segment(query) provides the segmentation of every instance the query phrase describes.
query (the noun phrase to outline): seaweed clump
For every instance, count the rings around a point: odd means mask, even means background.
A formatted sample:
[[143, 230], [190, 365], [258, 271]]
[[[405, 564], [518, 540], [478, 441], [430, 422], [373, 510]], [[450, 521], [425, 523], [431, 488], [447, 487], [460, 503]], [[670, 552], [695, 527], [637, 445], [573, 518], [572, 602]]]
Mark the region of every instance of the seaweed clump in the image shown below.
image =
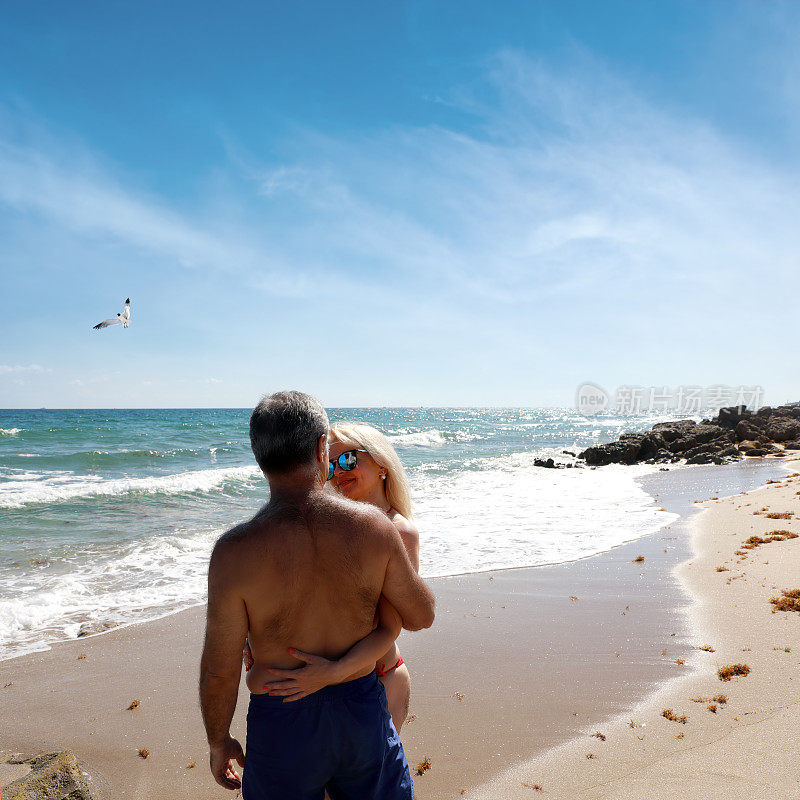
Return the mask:
[[685, 714], [677, 715], [672, 709], [664, 708], [661, 715], [667, 720], [683, 724], [686, 724], [688, 720], [687, 716]]
[[771, 532], [764, 537], [754, 535], [748, 538], [745, 543], [740, 546], [746, 549], [753, 549], [763, 544], [778, 541], [783, 541], [798, 538], [798, 534], [788, 530], [776, 530]]
[[780, 611], [785, 612], [800, 612], [800, 589], [791, 590], [783, 589], [780, 597], [771, 597], [770, 602], [773, 606], [772, 612]]
[[718, 676], [721, 681], [730, 681], [735, 676], [747, 676], [751, 670], [747, 664], [735, 664], [721, 667], [717, 671]]

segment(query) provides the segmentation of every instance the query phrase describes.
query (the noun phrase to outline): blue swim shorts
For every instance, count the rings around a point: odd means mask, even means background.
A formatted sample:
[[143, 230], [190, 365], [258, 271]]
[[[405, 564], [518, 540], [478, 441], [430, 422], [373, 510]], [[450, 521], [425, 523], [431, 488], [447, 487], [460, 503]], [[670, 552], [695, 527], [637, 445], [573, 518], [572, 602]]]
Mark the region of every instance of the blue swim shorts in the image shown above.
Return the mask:
[[243, 800], [323, 800], [325, 789], [333, 800], [412, 800], [412, 781], [402, 744], [389, 715], [384, 688], [374, 673], [346, 683], [329, 686], [299, 701], [283, 703], [281, 697], [251, 694], [247, 718], [247, 736], [242, 792]]

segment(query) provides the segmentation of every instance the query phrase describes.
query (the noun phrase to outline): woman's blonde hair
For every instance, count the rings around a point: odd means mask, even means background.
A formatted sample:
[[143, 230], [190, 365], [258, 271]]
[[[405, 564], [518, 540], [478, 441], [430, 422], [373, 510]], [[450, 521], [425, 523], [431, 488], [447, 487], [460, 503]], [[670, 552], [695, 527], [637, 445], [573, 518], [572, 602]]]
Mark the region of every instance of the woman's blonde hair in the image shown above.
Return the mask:
[[403, 465], [388, 438], [374, 427], [364, 424], [343, 422], [330, 425], [330, 442], [336, 441], [344, 445], [366, 450], [376, 463], [386, 471], [385, 486], [385, 495], [391, 506], [404, 517], [410, 520], [412, 516], [411, 500], [408, 480]]

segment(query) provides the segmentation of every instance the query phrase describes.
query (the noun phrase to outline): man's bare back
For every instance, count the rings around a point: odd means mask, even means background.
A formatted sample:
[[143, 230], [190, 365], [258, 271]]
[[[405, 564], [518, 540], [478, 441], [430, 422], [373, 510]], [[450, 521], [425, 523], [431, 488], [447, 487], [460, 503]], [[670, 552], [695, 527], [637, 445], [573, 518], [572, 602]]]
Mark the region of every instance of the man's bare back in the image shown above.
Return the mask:
[[[264, 669], [270, 667], [296, 668], [301, 664], [289, 654], [290, 646], [336, 660], [373, 629], [376, 609], [383, 585], [390, 553], [390, 543], [378, 514], [365, 512], [366, 508], [324, 492], [318, 492], [302, 510], [284, 503], [270, 504], [249, 523], [230, 532], [241, 552], [240, 584], [249, 619], [249, 641], [254, 660], [250, 687], [259, 686], [268, 677]], [[369, 667], [353, 677], [369, 674]]]
[[[255, 694], [269, 677], [268, 667], [291, 668], [302, 666], [288, 651], [292, 647], [336, 660], [373, 629], [378, 600], [382, 592], [394, 595], [400, 604], [398, 610], [406, 626], [413, 629], [431, 624], [418, 614], [418, 604], [424, 601], [427, 590], [415, 574], [395, 526], [379, 510], [321, 490], [312, 493], [300, 503], [281, 501], [271, 502], [251, 520], [231, 530], [219, 540], [217, 547], [226, 549], [225, 564], [245, 606], [248, 622], [248, 639], [254, 660], [247, 682]], [[348, 678], [355, 679], [372, 671], [368, 667]]]

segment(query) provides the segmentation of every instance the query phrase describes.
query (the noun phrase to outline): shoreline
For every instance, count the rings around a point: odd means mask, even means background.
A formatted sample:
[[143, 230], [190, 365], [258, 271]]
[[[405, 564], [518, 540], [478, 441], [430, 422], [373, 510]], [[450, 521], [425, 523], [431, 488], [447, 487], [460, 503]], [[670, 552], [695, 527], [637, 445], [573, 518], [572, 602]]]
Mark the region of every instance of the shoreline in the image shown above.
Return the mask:
[[[455, 784], [469, 792], [489, 778], [625, 710], [673, 676], [676, 667], [658, 654], [667, 646], [671, 657], [689, 657], [692, 646], [684, 599], [668, 568], [682, 558], [681, 539], [670, 536], [669, 526], [603, 553], [567, 563], [431, 579], [440, 605], [437, 623], [429, 633], [403, 634], [400, 645], [412, 673], [412, 711], [417, 717], [402, 730], [411, 767], [430, 756], [433, 768], [415, 781], [419, 798], [450, 797]], [[216, 787], [205, 764], [207, 756], [197, 703], [195, 683], [204, 614], [202, 604], [161, 618], [59, 643], [58, 647], [0, 662], [0, 685], [14, 684], [0, 691], [0, 714], [23, 722], [0, 736], [2, 753], [72, 747], [109, 797], [192, 797]], [[713, 485], [725, 480], [724, 469], [742, 471], [733, 481], [763, 481], [780, 463], [659, 472], [649, 476], [663, 489], [655, 495], [664, 501], [669, 480], [694, 499], [703, 496], [701, 474]], [[232, 732], [244, 743], [244, 713], [249, 693], [241, 690]], [[136, 756], [137, 747], [147, 747], [152, 755], [145, 761]], [[124, 710], [134, 697], [142, 701], [135, 713]], [[641, 551], [648, 559], [642, 567], [630, 562]], [[53, 726], [56, 717], [70, 722]]]
[[[568, 529], [576, 535], [567, 537], [566, 546], [550, 546], [539, 528], [542, 519], [532, 520], [529, 526], [524, 518], [519, 519], [522, 540], [533, 548], [528, 553], [518, 541], [511, 549], [513, 558], [500, 547], [497, 553], [485, 558], [448, 559], [443, 563], [441, 548], [457, 548], [457, 542], [437, 538], [437, 530], [451, 530], [457, 523], [436, 527], [431, 519], [431, 540], [422, 542], [431, 546], [432, 565], [423, 560], [423, 577], [429, 579], [476, 574], [504, 569], [523, 569], [569, 563], [579, 559], [592, 557], [657, 530], [667, 522], [666, 515], [658, 512], [652, 499], [636, 482], [642, 470], [617, 466], [610, 469], [614, 483], [620, 482], [620, 498], [603, 498], [601, 486], [606, 479], [601, 473], [575, 476], [578, 485], [589, 487], [587, 491], [614, 522], [603, 529], [616, 532], [595, 543], [587, 539], [591, 529], [583, 520], [588, 516], [580, 503], [581, 512], [568, 522]], [[189, 548], [194, 559], [194, 569], [190, 577], [195, 585], [193, 591], [184, 593], [179, 585], [175, 585], [176, 571], [166, 580], [166, 603], [158, 603], [158, 597], [151, 597], [152, 605], [144, 607], [139, 595], [121, 599], [121, 605], [110, 605], [106, 596], [99, 597], [96, 604], [102, 609], [92, 607], [92, 601], [78, 602], [80, 612], [61, 619], [57, 613], [45, 620], [43, 632], [29, 628], [20, 632], [22, 640], [16, 643], [4, 640], [0, 652], [0, 662], [47, 650], [57, 644], [95, 636], [133, 625], [150, 622], [203, 605], [205, 600], [200, 594], [205, 585], [205, 570], [213, 539], [233, 523], [229, 518], [204, 543], [205, 555], [192, 543]], [[545, 487], [545, 493], [552, 493], [552, 472], [537, 470], [526, 476], [535, 492], [537, 484]], [[36, 592], [40, 589], [52, 606], [58, 607], [53, 589], [44, 581], [46, 573], [41, 574], [29, 590]], [[629, 501], [649, 510], [649, 514], [632, 516], [629, 524], [618, 509], [627, 509]], [[515, 537], [512, 526], [494, 530], [500, 544], [507, 529]], [[160, 548], [158, 536], [142, 539]], [[569, 485], [560, 490], [560, 497], [569, 498]], [[99, 576], [90, 569], [90, 588]], [[73, 575], [80, 576], [80, 568], [73, 566]], [[77, 636], [78, 628], [88, 631], [82, 637]], [[157, 569], [152, 579], [165, 575]], [[119, 569], [125, 566], [119, 560], [113, 563]], [[557, 508], [549, 518], [557, 519]], [[547, 508], [546, 502], [536, 508]], [[656, 469], [647, 467], [648, 474]], [[519, 491], [526, 489], [524, 481]]]
[[[76, 637], [67, 637], [45, 641], [41, 647], [7, 657], [0, 657], [0, 664], [44, 652], [69, 642], [84, 641], [133, 626], [153, 623], [168, 617], [184, 613], [205, 606], [205, 599], [179, 608], [156, 613], [143, 619], [135, 619], [120, 623], [99, 631]], [[530, 564], [483, 569], [443, 575], [423, 576], [427, 580], [440, 580], [458, 577], [476, 576], [491, 573], [509, 572], [568, 565], [603, 555], [623, 546], [655, 534], [671, 523], [666, 521], [656, 529], [632, 537], [597, 552], [568, 559]], [[655, 499], [656, 496], [643, 485], [658, 479], [663, 474], [655, 464], [650, 472], [634, 478], [634, 482]], [[762, 468], [769, 466], [780, 466], [785, 459], [766, 458], [762, 460], [739, 462], [742, 467], [749, 468], [753, 465]], [[679, 471], [684, 474], [690, 474], [691, 470], [703, 469], [703, 465], [673, 464], [663, 471]]]
[[[800, 582], [800, 549], [793, 541], [768, 543], [772, 550], [754, 549], [737, 558], [736, 549], [751, 535], [765, 536], [769, 527], [800, 533], [800, 468], [800, 460], [786, 461], [787, 476], [745, 492], [704, 500], [690, 521], [692, 554], [672, 571], [692, 601], [684, 610], [695, 643], [686, 673], [672, 677], [641, 698], [627, 712], [609, 717], [600, 728], [602, 741], [587, 728], [581, 734], [505, 771], [464, 795], [479, 800], [531, 797], [531, 789], [564, 800], [663, 800], [679, 797], [694, 800], [721, 797], [732, 800], [771, 796], [787, 800], [800, 798], [800, 750], [795, 739], [800, 720], [799, 634], [790, 613], [770, 613], [769, 597]], [[715, 671], [733, 663], [747, 662], [750, 674], [721, 681]], [[765, 519], [763, 515], [774, 509], [794, 511], [790, 519]], [[664, 708], [688, 719], [682, 726], [662, 717]], [[708, 570], [718, 579], [705, 577]]]

